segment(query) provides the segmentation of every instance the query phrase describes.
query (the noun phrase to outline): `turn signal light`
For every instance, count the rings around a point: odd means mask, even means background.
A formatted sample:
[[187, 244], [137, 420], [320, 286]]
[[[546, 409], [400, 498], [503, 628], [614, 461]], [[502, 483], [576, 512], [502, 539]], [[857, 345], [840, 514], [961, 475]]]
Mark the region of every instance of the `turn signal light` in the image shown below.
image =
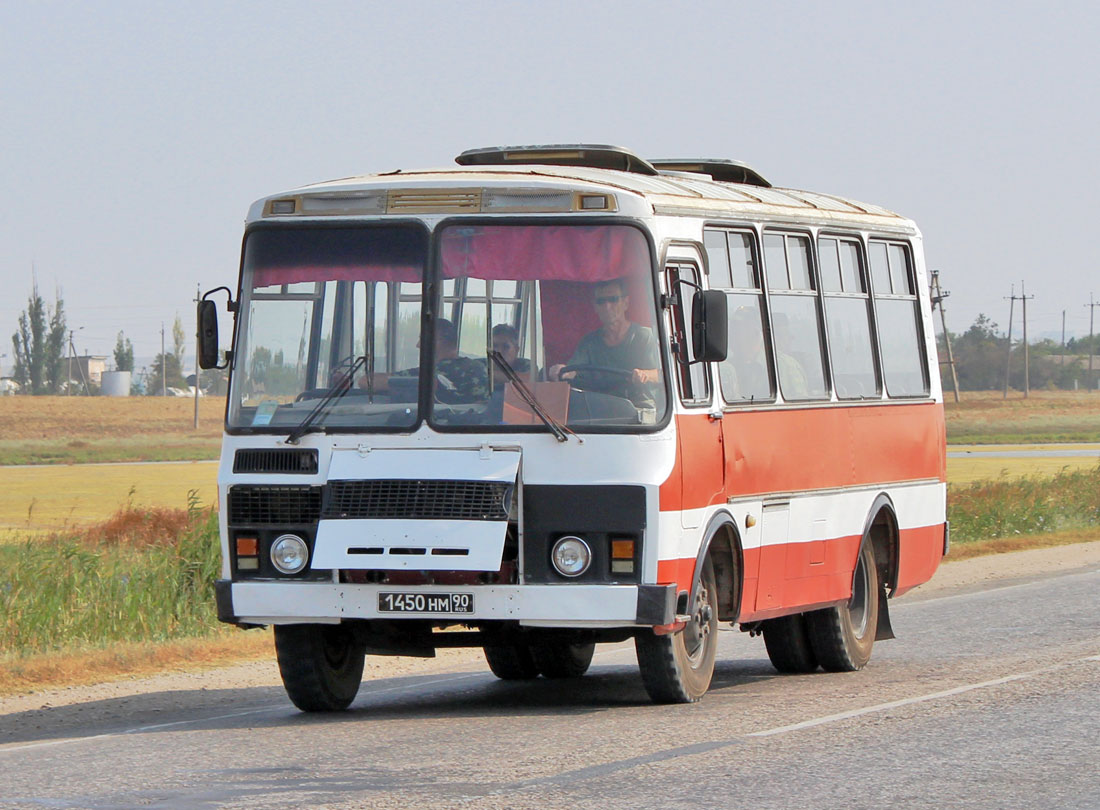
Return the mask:
[[236, 537], [236, 552], [238, 557], [245, 556], [258, 556], [258, 539], [255, 537]]

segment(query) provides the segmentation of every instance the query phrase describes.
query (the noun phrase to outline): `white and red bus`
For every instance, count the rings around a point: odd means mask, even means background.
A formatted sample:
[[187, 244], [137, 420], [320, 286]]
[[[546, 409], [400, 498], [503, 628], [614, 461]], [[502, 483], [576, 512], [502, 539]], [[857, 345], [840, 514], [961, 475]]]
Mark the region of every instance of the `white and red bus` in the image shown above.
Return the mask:
[[[358, 692], [365, 654], [430, 656], [444, 646], [482, 646], [492, 672], [504, 679], [577, 677], [588, 669], [596, 643], [634, 639], [643, 683], [654, 701], [695, 702], [711, 684], [719, 622], [762, 634], [770, 659], [781, 672], [858, 670], [868, 662], [874, 640], [891, 637], [886, 601], [931, 578], [947, 548], [944, 422], [920, 233], [912, 222], [883, 208], [828, 195], [774, 187], [745, 165], [729, 160], [646, 160], [618, 147], [577, 145], [479, 149], [462, 153], [455, 167], [351, 177], [258, 200], [248, 215], [234, 313], [231, 377], [219, 478], [223, 567], [216, 591], [220, 620], [242, 626], [273, 625], [281, 674], [292, 702], [305, 711], [344, 709]], [[216, 310], [212, 292], [199, 306], [202, 365], [218, 363]]]

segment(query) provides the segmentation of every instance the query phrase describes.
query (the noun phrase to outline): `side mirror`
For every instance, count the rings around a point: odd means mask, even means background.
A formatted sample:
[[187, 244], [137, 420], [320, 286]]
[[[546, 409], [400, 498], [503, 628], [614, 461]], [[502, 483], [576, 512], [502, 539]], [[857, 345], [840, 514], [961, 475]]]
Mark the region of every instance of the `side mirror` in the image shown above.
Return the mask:
[[694, 295], [692, 306], [692, 332], [694, 351], [694, 360], [704, 362], [719, 362], [725, 360], [727, 355], [727, 333], [728, 319], [726, 294], [720, 290], [703, 290]]
[[198, 360], [200, 368], [205, 369], [217, 368], [218, 364], [218, 330], [217, 309], [215, 301], [205, 299], [198, 302], [197, 308], [198, 340]]

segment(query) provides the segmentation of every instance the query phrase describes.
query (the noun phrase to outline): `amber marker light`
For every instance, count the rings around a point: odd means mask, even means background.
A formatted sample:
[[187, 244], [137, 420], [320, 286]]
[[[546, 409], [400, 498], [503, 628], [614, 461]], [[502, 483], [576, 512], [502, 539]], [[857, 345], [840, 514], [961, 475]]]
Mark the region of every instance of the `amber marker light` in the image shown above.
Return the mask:
[[236, 537], [236, 551], [238, 557], [245, 556], [258, 556], [258, 539], [255, 537]]
[[617, 574], [634, 574], [634, 563], [635, 543], [634, 539], [612, 539], [611, 544], [611, 572]]

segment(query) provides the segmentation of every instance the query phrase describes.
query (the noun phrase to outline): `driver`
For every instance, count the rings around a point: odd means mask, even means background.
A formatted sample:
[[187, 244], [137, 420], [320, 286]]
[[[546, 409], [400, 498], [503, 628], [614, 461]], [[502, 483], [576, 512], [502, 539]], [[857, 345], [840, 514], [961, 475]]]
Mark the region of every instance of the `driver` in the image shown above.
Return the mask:
[[[436, 381], [435, 385], [437, 398], [445, 402], [465, 403], [483, 401], [489, 397], [487, 372], [484, 364], [476, 359], [459, 355], [457, 330], [450, 320], [440, 318], [435, 320], [435, 361]], [[390, 375], [376, 373], [373, 377], [373, 387], [376, 392], [388, 392]], [[395, 372], [392, 377], [417, 377], [420, 370], [415, 367]], [[358, 383], [361, 388], [367, 388], [367, 378], [363, 377]]]
[[659, 382], [657, 342], [652, 329], [636, 324], [628, 319], [629, 297], [624, 281], [619, 278], [596, 284], [593, 290], [593, 304], [602, 326], [582, 338], [567, 365], [557, 364], [549, 368], [549, 377], [553, 380], [573, 380], [577, 371], [561, 372], [565, 366], [581, 365], [620, 369], [630, 373], [629, 397], [638, 407], [653, 407], [654, 399], [649, 387]]

